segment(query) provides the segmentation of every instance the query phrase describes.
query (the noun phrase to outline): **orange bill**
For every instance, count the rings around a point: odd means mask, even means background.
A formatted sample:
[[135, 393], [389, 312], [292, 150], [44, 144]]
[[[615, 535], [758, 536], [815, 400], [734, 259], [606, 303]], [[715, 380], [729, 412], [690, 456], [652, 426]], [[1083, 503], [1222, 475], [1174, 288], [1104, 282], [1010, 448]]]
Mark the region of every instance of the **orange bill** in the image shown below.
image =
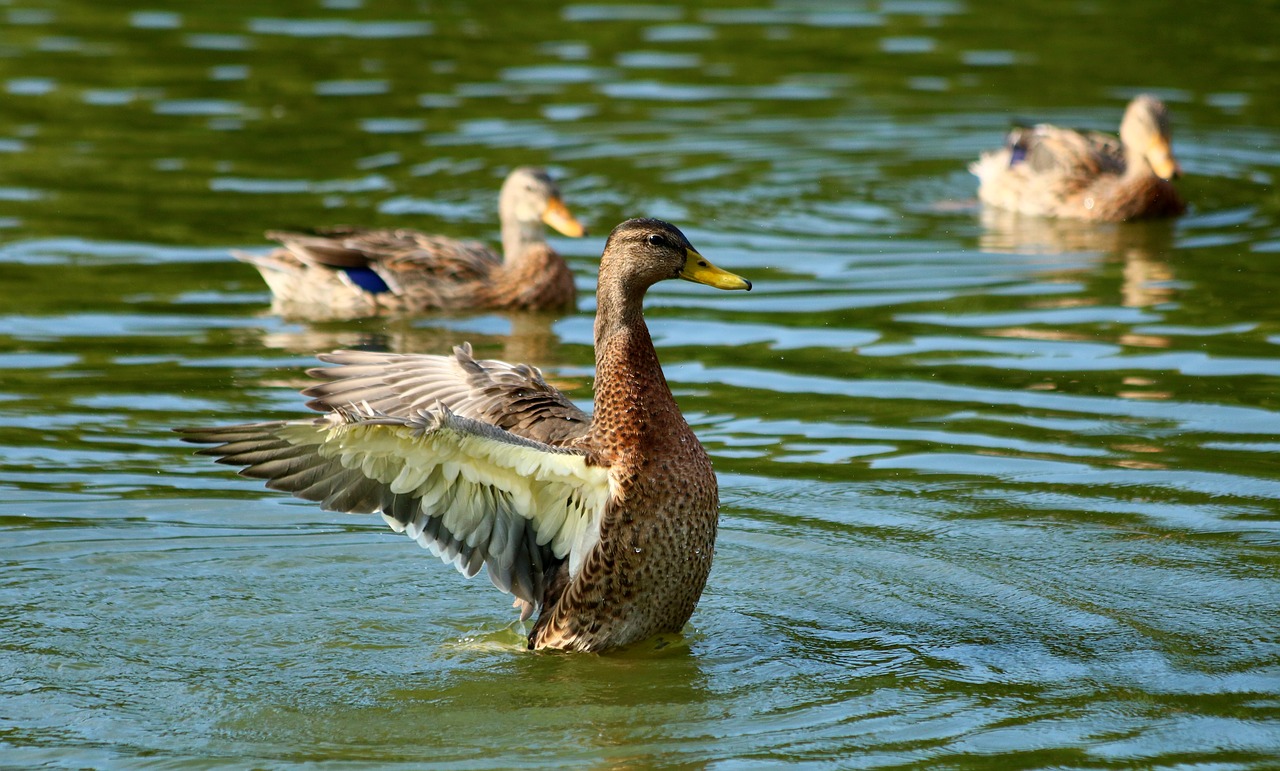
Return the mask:
[[557, 197], [551, 197], [548, 202], [547, 206], [542, 215], [543, 222], [567, 237], [580, 237], [585, 235], [586, 231], [583, 225], [575, 219], [562, 200]]
[[1160, 177], [1166, 180], [1175, 178], [1181, 174], [1180, 166], [1174, 158], [1168, 141], [1160, 137], [1154, 141], [1147, 153], [1147, 158], [1154, 172]]

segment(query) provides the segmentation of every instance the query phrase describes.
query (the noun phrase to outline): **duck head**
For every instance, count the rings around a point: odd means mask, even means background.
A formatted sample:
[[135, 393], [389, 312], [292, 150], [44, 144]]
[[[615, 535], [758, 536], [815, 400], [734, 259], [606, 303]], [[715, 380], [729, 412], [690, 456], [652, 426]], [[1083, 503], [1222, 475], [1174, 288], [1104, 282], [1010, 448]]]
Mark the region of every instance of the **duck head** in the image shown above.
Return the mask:
[[559, 189], [544, 169], [530, 167], [518, 167], [509, 174], [501, 189], [499, 201], [500, 220], [504, 223], [517, 223], [524, 230], [544, 224], [569, 237], [582, 237], [586, 232], [584, 226], [574, 218], [563, 201]]
[[602, 282], [606, 276], [617, 277], [629, 290], [642, 292], [659, 281], [678, 278], [726, 290], [750, 290], [752, 285], [747, 279], [716, 267], [696, 250], [680, 230], [668, 222], [649, 218], [627, 219], [610, 233], [602, 258], [601, 269]]
[[1168, 180], [1176, 178], [1181, 172], [1180, 166], [1172, 154], [1168, 110], [1162, 101], [1153, 96], [1144, 94], [1133, 99], [1127, 108], [1120, 126], [1120, 138], [1128, 153], [1141, 156], [1158, 177]]

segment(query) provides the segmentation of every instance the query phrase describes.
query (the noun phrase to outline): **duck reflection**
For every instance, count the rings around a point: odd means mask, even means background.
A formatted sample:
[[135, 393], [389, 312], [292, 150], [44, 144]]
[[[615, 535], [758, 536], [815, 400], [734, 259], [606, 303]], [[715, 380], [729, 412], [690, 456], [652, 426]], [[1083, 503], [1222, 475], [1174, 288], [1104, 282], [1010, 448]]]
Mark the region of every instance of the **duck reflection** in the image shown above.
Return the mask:
[[[1173, 250], [1173, 231], [1168, 222], [1098, 223], [1024, 216], [986, 206], [980, 214], [984, 231], [978, 242], [988, 252], [1036, 255], [1081, 253], [1095, 258], [1090, 266], [1064, 270], [1054, 277], [1059, 280], [1082, 280], [1093, 284], [1072, 295], [1052, 301], [1056, 307], [1101, 305], [1118, 301], [1123, 308], [1157, 308], [1176, 300], [1179, 287], [1167, 257]], [[1165, 449], [1155, 444], [1130, 442], [1111, 445], [1118, 457], [1106, 462], [1119, 467], [1148, 470], [1166, 468], [1157, 458]], [[1169, 400], [1175, 395], [1155, 377], [1144, 374], [1128, 374], [1121, 376], [1114, 396], [1138, 400]], [[996, 335], [1037, 339], [1089, 341], [1096, 338], [1081, 332], [1039, 327], [999, 330]], [[1137, 333], [1128, 328], [1115, 338], [1122, 346], [1165, 349], [1174, 346], [1170, 336]], [[1119, 267], [1119, 288], [1109, 285], [1114, 272], [1105, 268], [1116, 263]], [[1056, 390], [1057, 384], [1049, 380], [1035, 386], [1033, 390]]]
[[[978, 241], [981, 248], [989, 252], [1028, 254], [1056, 254], [1079, 253], [1099, 255], [1102, 265], [1117, 262], [1122, 266], [1118, 300], [1123, 307], [1142, 308], [1160, 305], [1174, 300], [1177, 290], [1174, 274], [1165, 258], [1173, 249], [1173, 230], [1167, 222], [1097, 223], [1026, 216], [1003, 210], [987, 207], [981, 210], [980, 221], [984, 230]], [[1132, 336], [1120, 342], [1149, 347], [1168, 347], [1169, 339], [1156, 336]], [[1105, 302], [1107, 293], [1096, 293], [1089, 297], [1072, 297], [1068, 302], [1074, 305], [1093, 305]]]

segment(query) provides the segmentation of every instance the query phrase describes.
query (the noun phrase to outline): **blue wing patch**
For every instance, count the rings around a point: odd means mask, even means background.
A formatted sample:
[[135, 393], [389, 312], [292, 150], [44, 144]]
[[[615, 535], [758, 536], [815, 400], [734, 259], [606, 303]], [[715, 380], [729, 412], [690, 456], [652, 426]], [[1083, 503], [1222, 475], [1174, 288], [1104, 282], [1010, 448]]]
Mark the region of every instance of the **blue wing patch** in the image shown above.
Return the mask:
[[372, 294], [378, 294], [390, 292], [391, 288], [374, 269], [366, 267], [341, 269], [361, 289]]

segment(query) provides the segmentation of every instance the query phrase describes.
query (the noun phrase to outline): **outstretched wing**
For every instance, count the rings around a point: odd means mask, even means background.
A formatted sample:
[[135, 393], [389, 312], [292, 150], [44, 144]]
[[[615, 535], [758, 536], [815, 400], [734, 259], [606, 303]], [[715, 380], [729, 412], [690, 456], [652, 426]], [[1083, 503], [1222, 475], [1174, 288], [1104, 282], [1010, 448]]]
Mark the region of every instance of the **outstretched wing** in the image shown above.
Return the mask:
[[307, 406], [323, 411], [345, 408], [353, 404], [366, 404], [375, 411], [402, 418], [442, 404], [458, 415], [488, 423], [523, 437], [559, 447], [586, 433], [591, 419], [559, 390], [547, 384], [536, 368], [493, 360], [476, 360], [468, 343], [455, 348], [453, 356], [398, 354], [357, 351], [337, 351], [319, 356], [320, 360], [340, 366], [308, 370], [311, 376], [327, 381], [302, 391], [312, 399]]
[[526, 439], [442, 408], [399, 416], [354, 409], [339, 409], [313, 421], [271, 422], [224, 427], [178, 429], [185, 441], [218, 445], [198, 452], [217, 457], [220, 463], [243, 466], [240, 474], [268, 480], [266, 485], [321, 504], [324, 509], [357, 513], [380, 512], [393, 529], [404, 532], [470, 578], [486, 566], [494, 585], [524, 601], [528, 610], [542, 601], [545, 562], [568, 558], [571, 576], [577, 573], [583, 556], [597, 542], [599, 521], [609, 496], [608, 469], [590, 464], [584, 454]]

